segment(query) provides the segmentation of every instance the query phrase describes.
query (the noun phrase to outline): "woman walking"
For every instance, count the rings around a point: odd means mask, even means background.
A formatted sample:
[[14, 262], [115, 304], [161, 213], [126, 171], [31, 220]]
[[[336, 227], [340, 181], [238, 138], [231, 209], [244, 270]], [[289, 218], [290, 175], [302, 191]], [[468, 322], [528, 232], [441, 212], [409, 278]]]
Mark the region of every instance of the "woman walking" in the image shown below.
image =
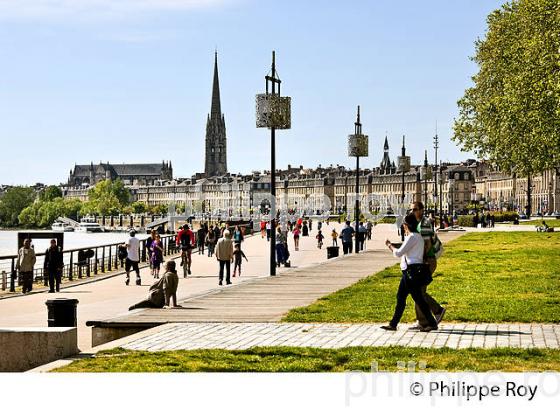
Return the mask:
[[402, 275], [397, 294], [397, 303], [395, 309], [394, 316], [388, 325], [380, 327], [385, 330], [392, 331], [397, 330], [397, 326], [401, 319], [406, 306], [406, 300], [409, 294], [410, 294], [424, 315], [429, 325], [419, 329], [424, 332], [429, 332], [438, 328], [437, 323], [424, 297], [421, 289], [432, 281], [428, 270], [423, 263], [424, 249], [424, 241], [421, 235], [417, 232], [418, 222], [414, 214], [411, 213], [405, 217], [403, 225], [406, 236], [405, 240], [399, 249], [395, 249], [389, 240], [386, 240], [386, 244], [395, 257], [401, 257], [401, 267]]
[[216, 243], [216, 236], [215, 231], [213, 226], [211, 225], [206, 236], [206, 242], [208, 249], [208, 257], [211, 257], [214, 253], [214, 251]]
[[301, 234], [299, 225], [298, 225], [294, 228], [293, 232], [293, 236], [294, 240], [295, 251], [299, 251], [299, 244], [300, 234]]
[[160, 268], [163, 261], [163, 249], [160, 235], [156, 233], [155, 238], [152, 242], [151, 247], [151, 251], [150, 264], [152, 268], [152, 274], [154, 278], [159, 279]]

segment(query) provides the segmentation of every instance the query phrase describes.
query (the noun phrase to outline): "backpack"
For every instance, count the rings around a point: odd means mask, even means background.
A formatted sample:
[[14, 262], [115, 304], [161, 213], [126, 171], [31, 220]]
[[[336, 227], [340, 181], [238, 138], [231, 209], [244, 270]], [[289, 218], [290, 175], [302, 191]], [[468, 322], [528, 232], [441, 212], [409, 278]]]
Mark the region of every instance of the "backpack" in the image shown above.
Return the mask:
[[443, 245], [438, 236], [434, 234], [432, 249], [434, 250], [434, 254], [436, 259], [439, 259], [442, 255], [444, 253], [444, 249]]

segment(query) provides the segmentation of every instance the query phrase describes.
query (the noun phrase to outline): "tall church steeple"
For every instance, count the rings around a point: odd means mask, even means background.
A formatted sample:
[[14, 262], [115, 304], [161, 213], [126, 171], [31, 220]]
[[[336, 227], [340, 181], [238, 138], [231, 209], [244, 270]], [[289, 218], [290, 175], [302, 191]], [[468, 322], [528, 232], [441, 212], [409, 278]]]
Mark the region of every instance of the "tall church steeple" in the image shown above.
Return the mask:
[[217, 50], [215, 53], [214, 69], [213, 86], [212, 94], [211, 111], [211, 118], [221, 118], [221, 106], [220, 99], [219, 78], [218, 71], [217, 54]]
[[225, 122], [224, 116], [221, 112], [221, 107], [219, 81], [218, 71], [217, 52], [215, 53], [213, 85], [210, 115], [208, 115], [206, 131], [206, 146], [205, 173], [207, 177], [227, 174], [227, 144]]

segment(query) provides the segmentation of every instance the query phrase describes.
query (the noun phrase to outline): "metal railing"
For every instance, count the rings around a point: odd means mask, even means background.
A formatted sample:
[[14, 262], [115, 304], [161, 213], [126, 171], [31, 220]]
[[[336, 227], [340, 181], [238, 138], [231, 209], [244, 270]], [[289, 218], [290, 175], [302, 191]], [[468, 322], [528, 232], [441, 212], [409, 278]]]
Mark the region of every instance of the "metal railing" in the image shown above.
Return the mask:
[[[70, 281], [89, 277], [108, 272], [115, 271], [124, 268], [125, 259], [119, 259], [119, 246], [124, 245], [124, 241], [114, 243], [73, 249], [63, 251], [64, 263], [62, 277]], [[3, 292], [9, 287], [10, 292], [16, 292], [16, 285], [21, 285], [21, 275], [17, 275], [16, 269], [17, 255], [0, 256], [0, 288]], [[164, 256], [180, 254], [181, 250], [176, 244], [176, 234], [161, 235], [162, 246]], [[34, 270], [33, 275], [34, 282], [42, 282], [48, 287], [48, 276], [42, 267]], [[146, 244], [147, 238], [140, 241], [140, 262], [148, 262], [148, 252]], [[79, 260], [78, 253], [93, 250], [93, 258]], [[240, 223], [240, 227], [244, 228], [245, 236], [250, 236], [254, 233], [251, 225]], [[36, 253], [37, 260], [36, 265], [43, 266], [45, 253]], [[229, 228], [232, 229], [236, 224], [232, 223]], [[192, 253], [198, 253], [197, 246]]]
[[[94, 276], [99, 274], [118, 270], [124, 268], [124, 264], [125, 260], [119, 258], [119, 247], [125, 242], [121, 242], [73, 249], [63, 251], [64, 265], [62, 272], [62, 277], [70, 281], [77, 279]], [[8, 287], [9, 280], [9, 292], [15, 292], [16, 284], [21, 286], [21, 275], [17, 275], [16, 269], [17, 255], [11, 255], [7, 256], [0, 256], [0, 290], [5, 291]], [[175, 234], [161, 236], [163, 252], [164, 256], [177, 254], [181, 250], [176, 246], [175, 239]], [[48, 276], [42, 267], [34, 270], [33, 275], [34, 282], [43, 282], [46, 287], [48, 283]], [[141, 262], [146, 262], [148, 253], [146, 243], [147, 238], [140, 241], [140, 256]], [[45, 253], [36, 253], [37, 260], [36, 265], [43, 266]], [[93, 257], [85, 259], [79, 259], [80, 251], [82, 254], [88, 251], [93, 251]]]

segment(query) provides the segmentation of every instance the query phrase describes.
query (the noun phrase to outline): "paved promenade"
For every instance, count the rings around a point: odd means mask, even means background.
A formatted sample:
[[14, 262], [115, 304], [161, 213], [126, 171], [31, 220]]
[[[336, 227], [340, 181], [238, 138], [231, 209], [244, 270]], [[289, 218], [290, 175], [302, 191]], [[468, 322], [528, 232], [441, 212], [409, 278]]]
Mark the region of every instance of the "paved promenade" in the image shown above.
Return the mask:
[[[91, 328], [85, 325], [87, 321], [109, 319], [128, 314], [128, 307], [145, 298], [153, 279], [148, 269], [143, 269], [141, 273], [143, 286], [124, 286], [124, 274], [64, 288], [57, 294], [39, 293], [0, 300], [0, 327], [34, 327], [47, 325], [47, 311], [45, 303], [48, 299], [61, 297], [78, 299], [78, 342], [81, 350], [91, 349]], [[232, 290], [247, 303], [247, 311], [250, 311], [251, 295], [246, 293], [239, 285], [250, 281], [253, 285], [253, 292], [260, 293], [258, 282], [268, 278], [268, 242], [258, 235], [246, 238], [242, 247], [249, 260], [243, 264], [243, 273], [241, 277], [233, 278], [234, 285], [230, 287], [218, 287], [216, 259], [201, 255], [194, 255], [193, 264], [193, 275], [186, 279], [180, 278], [178, 297], [180, 301], [192, 298], [200, 299], [204, 295], [209, 297], [209, 301], [219, 293]], [[290, 237], [290, 243], [292, 268], [278, 268], [277, 284], [281, 285], [283, 276], [288, 272], [295, 272], [304, 267], [312, 266], [326, 261], [326, 249], [317, 249], [315, 237], [317, 230], [313, 229], [310, 237], [301, 237], [299, 253], [293, 250], [293, 241]], [[394, 241], [400, 241], [394, 225], [379, 225], [374, 228], [373, 240], [367, 242], [367, 249], [381, 250], [386, 237]], [[300, 293], [309, 297], [301, 302], [314, 301], [312, 290], [303, 288]], [[340, 225], [331, 223], [323, 229], [325, 237], [334, 226], [340, 233]], [[216, 310], [213, 320], [219, 320], [227, 313], [227, 309]], [[275, 314], [278, 318], [283, 312], [289, 310], [292, 305], [286, 304]], [[281, 303], [281, 297], [277, 295], [278, 300], [268, 299], [267, 304]], [[383, 254], [392, 263], [397, 263], [396, 259], [392, 259], [386, 250]], [[157, 313], [168, 312], [170, 316], [176, 314], [174, 310], [158, 310]], [[371, 266], [368, 270], [370, 275], [376, 270]], [[191, 309], [190, 312], [198, 311], [202, 315], [201, 309]], [[243, 316], [239, 315], [231, 318], [239, 320]], [[357, 281], [360, 277], [355, 277], [351, 282]], [[442, 234], [442, 239], [451, 234]], [[324, 244], [330, 244], [327, 238]], [[295, 296], [297, 292], [293, 291], [291, 295]], [[123, 241], [128, 237], [123, 234]], [[325, 287], [327, 291], [334, 288]]]
[[401, 324], [396, 332], [390, 332], [380, 329], [380, 324], [326, 324], [274, 323], [176, 323], [162, 326], [127, 338], [121, 346], [126, 349], [149, 351], [208, 349], [244, 349], [260, 346], [278, 346], [332, 348], [339, 348], [353, 346], [389, 346], [394, 345], [410, 347], [439, 348], [484, 348], [507, 347], [538, 348], [560, 348], [560, 325], [546, 324], [442, 324], [437, 331], [425, 333], [408, 329], [411, 325]]

